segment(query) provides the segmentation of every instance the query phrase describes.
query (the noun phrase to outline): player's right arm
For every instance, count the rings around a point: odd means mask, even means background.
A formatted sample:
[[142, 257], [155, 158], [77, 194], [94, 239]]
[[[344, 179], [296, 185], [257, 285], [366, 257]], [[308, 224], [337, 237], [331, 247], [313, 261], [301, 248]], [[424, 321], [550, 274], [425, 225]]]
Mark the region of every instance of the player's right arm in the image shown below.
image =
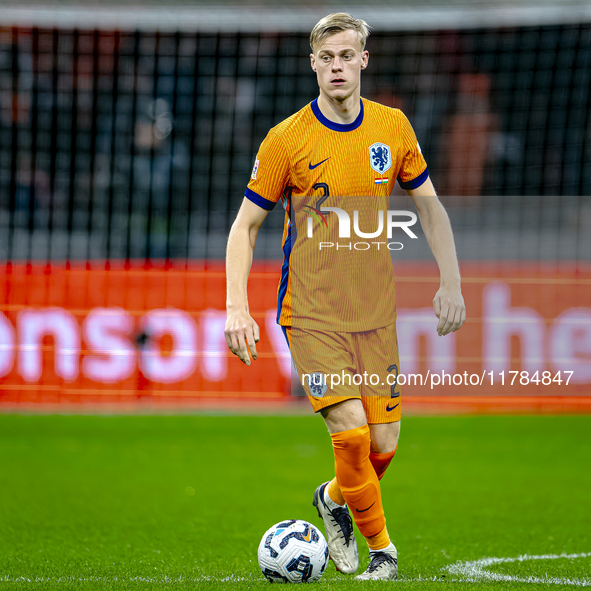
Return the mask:
[[227, 317], [225, 328], [225, 339], [230, 350], [244, 363], [249, 366], [251, 362], [249, 353], [255, 361], [257, 357], [256, 345], [260, 337], [259, 327], [254, 319], [250, 316], [247, 295], [247, 281], [252, 263], [254, 250], [259, 229], [268, 212], [245, 197], [230, 232], [227, 245], [226, 260], [227, 300], [226, 299]]
[[260, 337], [259, 327], [250, 315], [247, 296], [247, 282], [259, 229], [267, 214], [278, 202], [289, 177], [289, 164], [286, 150], [278, 134], [271, 130], [259, 148], [244, 200], [229, 234], [226, 257], [227, 293], [227, 318], [225, 328], [225, 338], [229, 348], [245, 365], [250, 365], [249, 350], [253, 360], [257, 359], [256, 344]]

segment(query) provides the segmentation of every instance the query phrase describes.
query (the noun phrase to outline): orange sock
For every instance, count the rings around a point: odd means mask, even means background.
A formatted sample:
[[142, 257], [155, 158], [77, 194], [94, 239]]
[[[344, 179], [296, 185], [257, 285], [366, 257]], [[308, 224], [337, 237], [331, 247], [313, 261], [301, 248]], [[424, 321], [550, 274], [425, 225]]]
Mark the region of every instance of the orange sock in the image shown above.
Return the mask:
[[381, 453], [371, 452], [369, 456], [370, 461], [374, 469], [379, 480], [380, 481], [392, 460], [396, 452], [397, 446], [394, 451], [385, 453]]
[[387, 547], [391, 542], [388, 532], [385, 526], [381, 532], [374, 536], [366, 538], [367, 543], [371, 551], [372, 550], [381, 550]]
[[[369, 458], [379, 480], [382, 478], [394, 456], [397, 448], [391, 452], [383, 453], [371, 452]], [[380, 550], [386, 548], [390, 543], [389, 535], [386, 526], [378, 535], [367, 538], [368, 547], [372, 550]]]
[[330, 499], [339, 505], [345, 505], [346, 502], [338, 485], [336, 477], [328, 483], [326, 490]]
[[343, 497], [350, 509], [353, 518], [360, 532], [366, 539], [381, 535], [385, 529], [385, 518], [381, 498], [379, 481], [375, 471], [369, 459], [370, 451], [370, 433], [368, 425], [353, 429], [331, 434], [335, 458], [335, 472], [337, 481]]
[[[382, 478], [396, 452], [397, 448], [392, 452], [383, 453], [371, 452], [369, 458], [379, 480]], [[346, 502], [338, 485], [336, 477], [331, 481], [329, 482], [326, 489], [329, 496], [334, 502], [340, 505], [345, 505]]]
[[[387, 547], [390, 543], [389, 535], [386, 527], [384, 526], [383, 530], [379, 533], [366, 539], [369, 547], [372, 550], [379, 550]], [[326, 490], [331, 500], [340, 505], [345, 505], [346, 503], [335, 477], [333, 480], [328, 483]], [[387, 455], [391, 456], [389, 462], [394, 454], [394, 452], [390, 452], [389, 454], [375, 454], [378, 455]], [[375, 467], [372, 460], [372, 465]], [[370, 460], [371, 458], [372, 454], [370, 454]]]

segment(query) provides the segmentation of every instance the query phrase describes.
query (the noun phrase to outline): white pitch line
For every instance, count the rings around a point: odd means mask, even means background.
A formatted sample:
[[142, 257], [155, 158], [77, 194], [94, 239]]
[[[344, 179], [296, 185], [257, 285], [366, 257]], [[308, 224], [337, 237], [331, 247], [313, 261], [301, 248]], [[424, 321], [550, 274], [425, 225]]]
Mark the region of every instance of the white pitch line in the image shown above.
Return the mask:
[[484, 569], [495, 564], [519, 562], [538, 560], [573, 559], [591, 557], [591, 553], [585, 553], [569, 554], [564, 553], [560, 554], [532, 555], [524, 555], [509, 558], [487, 557], [472, 561], [460, 561], [455, 564], [445, 567], [448, 573], [462, 577], [466, 582], [481, 582], [482, 580], [550, 584], [565, 585], [585, 587], [591, 586], [591, 579], [570, 578], [546, 576], [542, 577], [519, 577], [498, 573], [490, 572]]

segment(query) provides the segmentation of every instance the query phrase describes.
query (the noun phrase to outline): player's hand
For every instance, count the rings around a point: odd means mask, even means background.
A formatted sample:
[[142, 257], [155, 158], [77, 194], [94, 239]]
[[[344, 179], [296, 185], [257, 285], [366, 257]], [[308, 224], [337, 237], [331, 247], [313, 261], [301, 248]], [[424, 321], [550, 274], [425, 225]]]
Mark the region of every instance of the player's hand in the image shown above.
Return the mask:
[[442, 286], [437, 292], [434, 298], [433, 303], [435, 314], [439, 319], [437, 330], [439, 336], [444, 336], [459, 329], [464, 324], [466, 317], [466, 313], [464, 301], [460, 287], [454, 288], [450, 288]]
[[249, 353], [255, 361], [257, 358], [256, 344], [260, 339], [260, 330], [258, 325], [250, 315], [246, 312], [228, 312], [225, 328], [225, 336], [226, 342], [230, 350], [244, 363], [249, 367], [251, 363]]

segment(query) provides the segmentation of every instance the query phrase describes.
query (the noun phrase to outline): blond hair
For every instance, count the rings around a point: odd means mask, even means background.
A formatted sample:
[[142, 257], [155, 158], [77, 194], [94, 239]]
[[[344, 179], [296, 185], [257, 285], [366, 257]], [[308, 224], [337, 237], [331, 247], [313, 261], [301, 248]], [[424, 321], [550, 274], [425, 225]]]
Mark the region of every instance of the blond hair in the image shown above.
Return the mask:
[[314, 27], [310, 35], [310, 45], [314, 53], [316, 48], [320, 47], [325, 40], [333, 34], [348, 30], [355, 30], [358, 34], [361, 50], [364, 50], [367, 37], [371, 29], [364, 20], [353, 18], [349, 13], [334, 13], [322, 18]]

